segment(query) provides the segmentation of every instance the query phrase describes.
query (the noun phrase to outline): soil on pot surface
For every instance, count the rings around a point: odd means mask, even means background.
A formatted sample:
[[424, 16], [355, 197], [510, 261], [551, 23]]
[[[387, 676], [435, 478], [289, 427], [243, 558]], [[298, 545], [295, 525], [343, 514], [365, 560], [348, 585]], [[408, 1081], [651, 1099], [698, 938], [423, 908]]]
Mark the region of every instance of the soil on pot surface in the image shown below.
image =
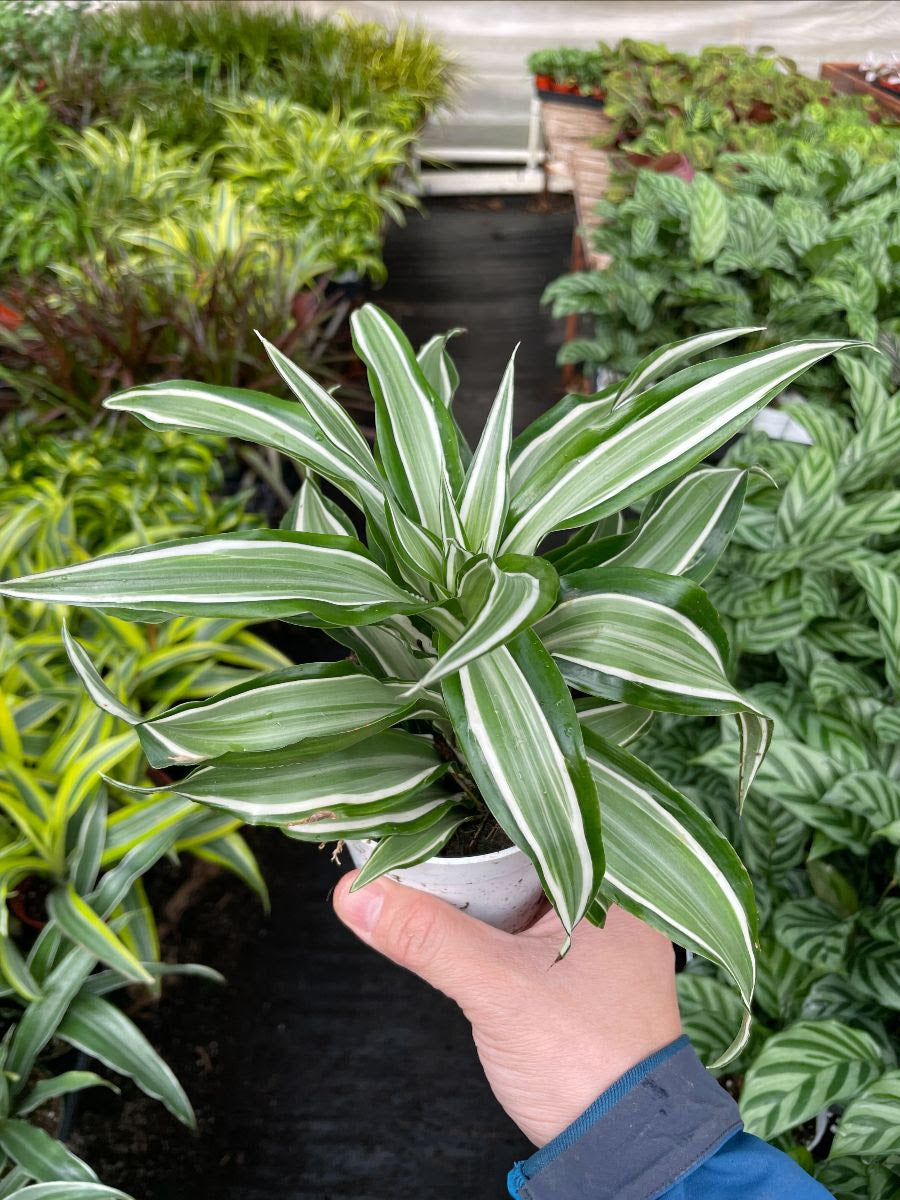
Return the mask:
[[482, 818], [474, 818], [459, 827], [442, 851], [440, 857], [455, 858], [489, 854], [509, 848], [513, 843], [487, 811]]

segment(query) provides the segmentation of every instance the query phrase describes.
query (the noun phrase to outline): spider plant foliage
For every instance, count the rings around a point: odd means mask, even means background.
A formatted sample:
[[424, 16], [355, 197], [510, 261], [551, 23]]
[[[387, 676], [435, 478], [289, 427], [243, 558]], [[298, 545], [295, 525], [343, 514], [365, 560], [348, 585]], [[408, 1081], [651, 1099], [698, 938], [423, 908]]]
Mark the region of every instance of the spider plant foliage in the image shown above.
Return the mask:
[[[812, 363], [852, 343], [808, 341], [685, 367], [710, 341], [710, 334], [659, 349], [626, 379], [593, 396], [568, 396], [514, 441], [512, 434], [513, 364], [508, 365], [477, 448], [470, 452], [451, 412], [457, 376], [442, 336], [416, 352], [387, 314], [367, 304], [353, 316], [354, 341], [376, 402], [375, 455], [339, 403], [270, 344], [267, 352], [295, 400], [177, 380], [134, 388], [107, 401], [107, 408], [134, 413], [153, 429], [181, 428], [240, 437], [286, 453], [303, 466], [306, 480], [281, 529], [190, 538], [114, 554], [2, 584], [3, 595], [98, 608], [132, 620], [157, 620], [165, 614], [273, 618], [325, 629], [354, 653], [345, 662], [306, 664], [263, 676], [148, 719], [129, 709], [71, 640], [72, 661], [96, 704], [132, 724], [153, 766], [193, 765], [171, 791], [252, 822], [275, 824], [301, 840], [379, 837], [382, 869], [412, 864], [437, 853], [461, 823], [484, 817], [484, 806], [532, 861], [567, 934], [585, 915], [598, 923], [613, 899], [725, 968], [749, 1005], [754, 982], [755, 913], [748, 877], [735, 853], [709, 820], [627, 749], [654, 711], [732, 715], [740, 729], [743, 797], [768, 746], [769, 722], [728, 682], [727, 645], [715, 611], [700, 586], [732, 533], [746, 485], [745, 470], [695, 467]], [[366, 542], [316, 484], [322, 476], [360, 509]], [[560, 546], [539, 554], [549, 533], [573, 531]], [[719, 343], [747, 332], [737, 328], [717, 335]], [[619, 514], [627, 505], [641, 513], [635, 522]]]

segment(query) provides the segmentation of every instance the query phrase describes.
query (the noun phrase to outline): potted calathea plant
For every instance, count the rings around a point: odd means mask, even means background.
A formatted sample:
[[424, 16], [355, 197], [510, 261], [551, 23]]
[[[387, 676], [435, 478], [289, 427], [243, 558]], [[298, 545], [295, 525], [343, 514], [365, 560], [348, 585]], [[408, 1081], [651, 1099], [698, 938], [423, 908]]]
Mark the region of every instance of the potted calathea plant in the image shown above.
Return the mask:
[[[704, 334], [652, 353], [625, 379], [592, 396], [569, 396], [512, 440], [513, 363], [507, 367], [475, 453], [470, 452], [451, 412], [457, 377], [442, 336], [416, 352], [382, 311], [367, 305], [353, 317], [354, 346], [367, 368], [376, 410], [375, 455], [338, 402], [270, 344], [265, 348], [295, 400], [177, 380], [137, 387], [105, 401], [109, 409], [134, 413], [152, 428], [213, 432], [247, 439], [287, 454], [303, 466], [304, 483], [281, 528], [170, 541], [4, 582], [2, 595], [95, 608], [127, 620], [154, 621], [174, 615], [277, 620], [323, 629], [353, 653], [344, 662], [303, 663], [147, 718], [127, 707], [73, 639], [68, 642], [72, 662], [95, 703], [134, 726], [153, 768], [193, 768], [166, 789], [253, 823], [278, 825], [293, 838], [317, 842], [372, 839], [377, 843], [356, 884], [455, 852], [466, 876], [480, 847], [488, 846], [487, 871], [496, 870], [497, 833], [517, 878], [532, 874], [561, 920], [562, 953], [580, 919], [602, 924], [607, 906], [616, 901], [726, 970], [749, 1010], [755, 975], [756, 916], [749, 879], [734, 850], [706, 816], [625, 748], [655, 711], [732, 716], [740, 728], [740, 797], [746, 794], [769, 741], [769, 721], [728, 682], [724, 632], [701, 586], [736, 523], [747, 472], [696, 466], [806, 368], [851, 342], [806, 341], [685, 367], [691, 357], [748, 332], [740, 328]], [[315, 480], [326, 479], [359, 509], [365, 541]], [[509, 918], [487, 913], [508, 928], [529, 918], [521, 908]], [[547, 536], [558, 530], [569, 536], [548, 550]]]

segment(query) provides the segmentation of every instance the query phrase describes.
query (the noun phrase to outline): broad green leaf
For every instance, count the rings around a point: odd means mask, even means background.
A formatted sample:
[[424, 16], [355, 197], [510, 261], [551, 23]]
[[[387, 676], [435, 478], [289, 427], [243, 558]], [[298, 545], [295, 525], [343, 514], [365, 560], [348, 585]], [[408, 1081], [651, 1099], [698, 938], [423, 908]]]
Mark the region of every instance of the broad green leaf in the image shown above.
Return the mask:
[[689, 253], [695, 264], [703, 264], [715, 259], [727, 239], [729, 222], [728, 210], [724, 191], [713, 179], [699, 172], [692, 181], [690, 192], [689, 238]]
[[186, 703], [137, 726], [137, 734], [152, 766], [163, 767], [173, 764], [194, 764], [229, 753], [243, 753], [272, 750], [291, 745], [310, 754], [366, 737], [380, 727], [400, 720], [411, 704], [399, 698], [405, 685], [398, 683], [382, 683], [346, 661], [334, 663], [311, 663], [254, 678], [204, 701]]
[[187, 539], [112, 555], [0, 584], [0, 594], [16, 598], [82, 605], [154, 621], [164, 614], [233, 616], [255, 619], [303, 615], [306, 623], [366, 624], [396, 613], [420, 612], [427, 602], [398, 587], [355, 539], [267, 530]]
[[59, 1037], [113, 1070], [130, 1078], [148, 1095], [161, 1101], [178, 1120], [192, 1128], [196, 1122], [190, 1103], [172, 1071], [130, 1019], [103, 998], [89, 995], [75, 997], [59, 1027]]
[[825, 447], [812, 446], [804, 454], [782, 494], [776, 517], [776, 532], [779, 542], [786, 544], [811, 541], [807, 535], [808, 527], [821, 521], [823, 514], [835, 508], [837, 503], [835, 466], [832, 457]]
[[[118, 1090], [112, 1083], [93, 1072], [81, 1070], [69, 1070], [49, 1078], [39, 1080], [32, 1085], [26, 1096], [17, 1103], [16, 1110], [19, 1115], [23, 1116], [35, 1111], [55, 1098], [93, 1087], [105, 1087], [117, 1092]], [[120, 979], [117, 986], [121, 986]]]
[[313, 823], [313, 818], [371, 816], [412, 797], [444, 774], [447, 769], [427, 739], [394, 731], [312, 759], [289, 749], [263, 754], [235, 756], [198, 769], [186, 779], [171, 785], [171, 790], [191, 800], [222, 809], [251, 824]]
[[634, 396], [638, 395], [674, 368], [724, 343], [759, 331], [760, 327], [745, 326], [719, 330], [695, 335], [664, 345], [643, 359], [616, 389], [616, 405], [621, 405]]
[[96, 1174], [90, 1167], [45, 1130], [24, 1120], [7, 1118], [0, 1121], [0, 1149], [36, 1180], [46, 1182], [77, 1181], [96, 1183]]
[[887, 1157], [900, 1153], [900, 1123], [897, 1118], [900, 1111], [900, 1071], [889, 1071], [867, 1086], [851, 1101], [842, 1114], [829, 1156], [833, 1160], [848, 1155]]
[[833, 1020], [821, 1021], [801, 1021], [769, 1038], [746, 1074], [740, 1105], [747, 1132], [769, 1139], [806, 1121], [829, 1106], [853, 1096], [883, 1072], [882, 1054], [877, 1042], [870, 1035]]
[[152, 976], [143, 968], [138, 960], [94, 910], [75, 891], [70, 884], [56, 888], [47, 899], [47, 906], [50, 917], [69, 939], [117, 971], [126, 979], [136, 983], [152, 984]]
[[848, 978], [857, 992], [875, 1001], [884, 1008], [900, 1012], [900, 957], [896, 943], [863, 937], [854, 942], [847, 966], [849, 970]]
[[296, 403], [248, 390], [214, 386], [179, 380], [172, 380], [133, 388], [104, 400], [104, 408], [134, 413], [150, 428], [163, 431], [174, 428], [220, 434], [273, 448], [295, 459], [324, 477], [355, 500], [362, 499], [375, 506], [381, 503], [382, 488], [361, 472], [357, 464], [329, 441], [323, 439], [317, 427]]
[[621, 703], [600, 701], [590, 698], [583, 698], [575, 702], [578, 718], [583, 728], [617, 745], [626, 746], [635, 741], [647, 728], [654, 715], [649, 710]]
[[458, 509], [467, 540], [472, 549], [493, 555], [497, 548], [508, 508], [509, 458], [512, 434], [515, 351], [504, 374], [496, 397], [488, 416], [482, 435], [468, 470], [458, 502]]
[[462, 809], [451, 809], [432, 825], [418, 833], [394, 835], [382, 838], [352, 884], [352, 892], [386, 873], [419, 864], [439, 854], [457, 829], [471, 814]]
[[747, 473], [741, 470], [705, 468], [690, 474], [676, 484], [645, 516], [634, 535], [623, 549], [606, 560], [605, 566], [624, 565], [649, 569], [672, 575], [683, 575], [700, 582], [712, 572], [730, 538], [741, 510], [746, 489]]
[[524, 631], [511, 642], [474, 661], [443, 681], [444, 695], [459, 743], [486, 804], [512, 841], [528, 854], [568, 935], [584, 914], [599, 890], [604, 868], [598, 799], [584, 756], [584, 747], [572, 699], [559, 671], [532, 631]]
[[[438, 412], [450, 423], [450, 414], [441, 402], [438, 409], [410, 345], [394, 322], [378, 308], [370, 304], [352, 313], [351, 326], [355, 348], [369, 369], [370, 388], [375, 399], [377, 442], [383, 466], [394, 489], [410, 517], [434, 533], [441, 531], [441, 506], [442, 482], [448, 478], [447, 443]], [[458, 456], [454, 429], [452, 433], [453, 447]]]
[[900, 577], [870, 562], [858, 562], [854, 568], [857, 579], [866, 592], [870, 609], [878, 623], [888, 680], [895, 693], [900, 693]]
[[621, 905], [685, 946], [722, 967], [737, 984], [746, 1012], [743, 1025], [731, 1030], [732, 1043], [722, 1061], [740, 1051], [749, 1032], [749, 1010], [755, 982], [756, 917], [751, 883], [735, 851], [713, 825], [689, 800], [628, 752], [586, 730], [586, 752], [603, 814], [607, 867], [603, 886]]
[[506, 554], [497, 560], [481, 559], [464, 574], [461, 581], [458, 601], [469, 621], [459, 634], [416, 685], [416, 692], [459, 670], [468, 663], [504, 644], [547, 612], [556, 600], [559, 579], [551, 565], [539, 558]]
[[621, 420], [587, 441], [562, 470], [552, 463], [553, 479], [538, 471], [525, 488], [513, 494], [504, 550], [530, 553], [550, 531], [580, 525], [623, 507], [667, 485], [735, 433], [804, 370], [833, 352], [857, 342], [796, 342], [733, 359], [717, 360], [715, 372], [677, 392], [678, 376], [644, 393], [636, 404], [624, 413]]
[[776, 938], [799, 960], [825, 970], [839, 970], [843, 965], [852, 928], [852, 922], [839, 919], [831, 908], [818, 898], [788, 900], [778, 908], [774, 916], [773, 927]]

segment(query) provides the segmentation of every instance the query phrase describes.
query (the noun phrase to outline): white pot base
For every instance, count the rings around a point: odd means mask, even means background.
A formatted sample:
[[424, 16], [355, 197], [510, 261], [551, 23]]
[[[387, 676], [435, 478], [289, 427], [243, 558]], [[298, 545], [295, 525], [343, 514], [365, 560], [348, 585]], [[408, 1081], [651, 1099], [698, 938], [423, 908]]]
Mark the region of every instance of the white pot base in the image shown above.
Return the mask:
[[[416, 866], [387, 872], [387, 877], [415, 889], [437, 896], [479, 920], [506, 932], [519, 932], [532, 924], [543, 906], [543, 893], [537, 873], [528, 857], [515, 846], [490, 854], [459, 858], [434, 858]], [[376, 842], [370, 839], [349, 840], [345, 843], [355, 867], [362, 867], [375, 849]]]

